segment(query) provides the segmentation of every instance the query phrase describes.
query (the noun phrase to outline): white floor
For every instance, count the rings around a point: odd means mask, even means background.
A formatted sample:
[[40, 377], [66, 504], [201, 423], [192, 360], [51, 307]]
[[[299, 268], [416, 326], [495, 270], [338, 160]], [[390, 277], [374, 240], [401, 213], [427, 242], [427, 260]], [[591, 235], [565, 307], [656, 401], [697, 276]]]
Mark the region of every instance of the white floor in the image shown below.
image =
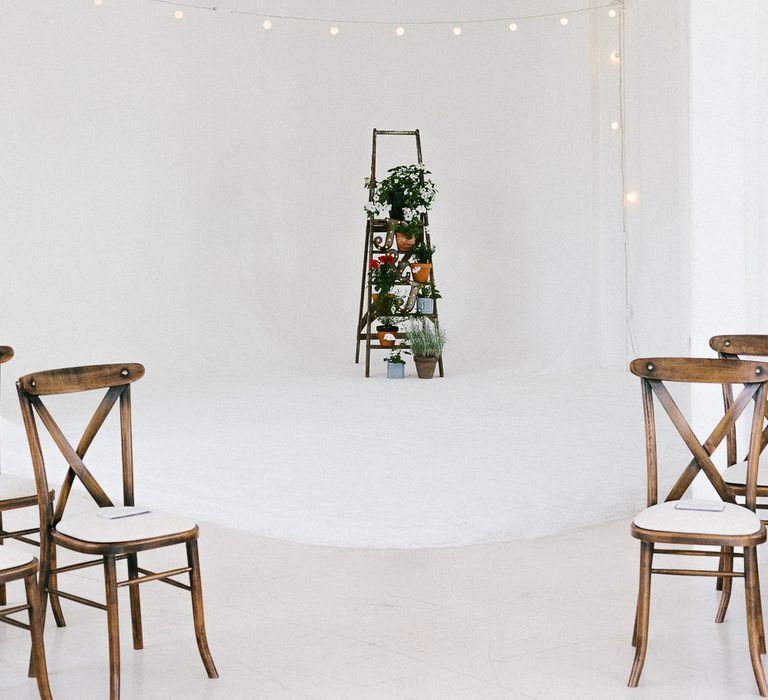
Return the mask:
[[[637, 573], [638, 547], [623, 520], [540, 539], [431, 550], [365, 550], [310, 546], [272, 540], [215, 526], [203, 526], [201, 543], [209, 638], [221, 678], [208, 681], [197, 655], [187, 594], [161, 583], [143, 586], [145, 650], [132, 651], [126, 597], [122, 598], [123, 698], [241, 699], [382, 699], [389, 698], [478, 700], [528, 698], [632, 699], [757, 697], [747, 650], [740, 582], [725, 625], [714, 624], [716, 597], [713, 581], [654, 577], [650, 647], [640, 689], [625, 689], [633, 652], [630, 642]], [[64, 601], [69, 626], [57, 630], [49, 618], [46, 640], [52, 690], [56, 698], [87, 700], [107, 697], [106, 623], [102, 612]], [[35, 683], [25, 677], [28, 649], [26, 632], [5, 626], [0, 627], [0, 698], [36, 698]], [[103, 596], [98, 569], [70, 574], [64, 588], [95, 597]]]
[[[384, 363], [377, 357], [371, 379], [362, 378], [362, 367], [351, 363], [336, 374], [253, 376], [234, 383], [171, 382], [148, 366], [146, 376], [133, 387], [137, 496], [142, 505], [189, 514], [201, 519], [279, 539], [315, 544], [360, 547], [428, 547], [471, 544], [546, 535], [565, 529], [628, 515], [644, 505], [645, 460], [639, 380], [627, 373], [603, 370], [527, 375], [517, 374], [508, 366], [473, 371], [454, 357], [445, 379], [396, 381], [384, 379]], [[8, 390], [3, 402], [3, 471], [31, 475], [29, 455], [16, 398]], [[114, 415], [84, 461], [112, 493], [119, 493]], [[74, 411], [70, 397], [50, 399], [51, 410], [75, 444], [100, 395], [80, 396], [83, 411]], [[66, 464], [54, 458], [48, 462], [51, 484], [60, 484]]]

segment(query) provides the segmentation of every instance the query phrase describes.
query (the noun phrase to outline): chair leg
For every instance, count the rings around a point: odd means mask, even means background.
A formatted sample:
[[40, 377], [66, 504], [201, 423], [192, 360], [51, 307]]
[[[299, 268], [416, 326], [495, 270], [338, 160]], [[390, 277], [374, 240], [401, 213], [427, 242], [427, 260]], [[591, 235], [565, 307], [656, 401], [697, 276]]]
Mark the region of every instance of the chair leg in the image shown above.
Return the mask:
[[[722, 591], [723, 589], [724, 578], [718, 577], [716, 580], [716, 591]], [[720, 556], [718, 562], [718, 571], [723, 571], [724, 563], [726, 556]], [[721, 549], [723, 555], [726, 553], [727, 547], [723, 546]]]
[[[0, 606], [5, 606], [7, 603], [7, 597], [6, 584], [2, 583], [4, 584], [0, 584]], [[0, 512], [0, 530], [3, 530], [3, 525], [2, 512]], [[5, 545], [5, 540], [0, 538], [0, 546]]]
[[32, 656], [34, 660], [34, 675], [36, 679], [41, 700], [51, 700], [52, 696], [50, 691], [44, 647], [42, 617], [38, 585], [34, 574], [24, 578], [27, 603], [29, 607], [29, 621], [32, 645]]
[[637, 616], [638, 620], [636, 636], [636, 647], [635, 656], [628, 683], [629, 687], [637, 687], [642, 672], [647, 650], [650, 600], [651, 572], [653, 553], [653, 543], [641, 542], [639, 588]]
[[106, 601], [107, 608], [110, 684], [110, 700], [119, 700], [120, 694], [120, 657], [117, 583], [115, 555], [104, 555], [104, 562]]
[[[133, 646], [135, 650], [139, 650], [143, 649], [143, 636], [141, 616], [140, 585], [129, 586], [130, 604], [132, 624]], [[127, 559], [129, 579], [135, 579], [139, 577], [138, 566], [138, 559], [137, 554], [130, 554]]]
[[[58, 596], [50, 596], [50, 602], [51, 608], [56, 625], [60, 628], [66, 626], [66, 623], [61, 606], [61, 602]], [[55, 569], [57, 566], [57, 559], [56, 544], [50, 543], [50, 569]], [[58, 590], [58, 582], [56, 573], [49, 574], [50, 587]]]
[[[759, 650], [761, 655], [766, 654], [766, 646], [761, 597], [759, 577], [759, 571], [755, 563], [755, 591], [756, 613], [756, 622], [759, 638]], [[757, 561], [756, 553], [755, 555], [755, 561]]]
[[196, 539], [186, 543], [188, 565], [191, 569], [190, 574], [190, 582], [194, 624], [197, 643], [200, 655], [209, 678], [219, 678], [218, 673], [208, 646], [205, 628], [199, 559]]
[[751, 661], [760, 696], [768, 696], [768, 687], [760, 653], [760, 632], [758, 626], [758, 620], [759, 610], [757, 600], [759, 593], [759, 586], [756, 547], [744, 547], [744, 554], [745, 578], [746, 609], [747, 628]]
[[[720, 590], [722, 590], [720, 601], [716, 615], [715, 622], [720, 623], [724, 622], [731, 596], [733, 580], [731, 577], [722, 577], [717, 580], [722, 584]], [[733, 571], [733, 547], [722, 546], [723, 556], [720, 557], [720, 562], [718, 570], [725, 573]]]

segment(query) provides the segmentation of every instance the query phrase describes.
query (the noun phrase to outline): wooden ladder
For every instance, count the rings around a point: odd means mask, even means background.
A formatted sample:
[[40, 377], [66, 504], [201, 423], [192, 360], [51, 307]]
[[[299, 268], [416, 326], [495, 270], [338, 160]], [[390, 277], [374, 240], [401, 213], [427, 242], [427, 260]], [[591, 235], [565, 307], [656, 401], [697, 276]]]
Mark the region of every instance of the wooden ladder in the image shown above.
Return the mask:
[[[395, 237], [388, 224], [388, 219], [375, 219], [371, 213], [366, 220], [364, 255], [363, 259], [358, 319], [356, 331], [356, 349], [355, 362], [360, 363], [360, 344], [365, 342], [365, 376], [370, 377], [370, 364], [371, 350], [381, 349], [392, 350], [373, 341], [378, 338], [372, 333], [372, 286], [368, 272], [370, 261], [378, 254], [390, 254], [396, 257], [400, 277], [395, 286], [409, 286], [410, 290], [400, 317], [413, 317], [422, 316], [429, 319], [439, 331], [438, 303], [435, 299], [433, 313], [428, 315], [415, 313], [414, 309], [419, 290], [423, 285], [412, 280], [408, 267], [412, 257], [412, 252], [398, 252], [395, 243]], [[407, 131], [381, 130], [373, 128], [369, 201], [373, 201], [373, 195], [376, 185], [376, 168], [377, 140], [379, 136], [399, 136], [414, 137], [418, 164], [422, 164], [422, 150], [419, 130]], [[428, 213], [421, 214], [424, 242], [431, 247], [431, 239], [428, 227]], [[440, 378], [444, 376], [443, 358], [440, 356], [438, 364]], [[435, 285], [434, 263], [430, 272], [429, 284]], [[395, 337], [402, 339], [406, 334], [398, 332]], [[399, 348], [408, 348], [406, 344], [400, 344]]]

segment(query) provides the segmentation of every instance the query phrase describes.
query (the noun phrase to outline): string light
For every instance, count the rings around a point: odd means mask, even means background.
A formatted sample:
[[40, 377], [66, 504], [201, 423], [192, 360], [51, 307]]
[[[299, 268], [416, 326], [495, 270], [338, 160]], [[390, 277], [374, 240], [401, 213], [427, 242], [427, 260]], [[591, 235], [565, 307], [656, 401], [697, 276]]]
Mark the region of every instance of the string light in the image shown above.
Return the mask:
[[615, 18], [617, 13], [615, 9], [610, 9], [608, 12], [608, 16], [611, 18]]
[[514, 22], [509, 25], [509, 30], [513, 32], [517, 31], [518, 27], [518, 25]]
[[184, 12], [181, 10], [176, 10], [174, 13], [174, 18], [178, 20], [182, 19], [184, 16]]
[[395, 31], [396, 35], [399, 36], [403, 36], [405, 32], [405, 31], [404, 27], [400, 26], [398, 26]]
[[336, 25], [330, 27], [330, 34], [334, 35], [334, 36], [338, 34], [339, 33], [339, 29], [338, 26], [334, 26]]
[[614, 130], [618, 130], [620, 127], [620, 125], [618, 121], [612, 121], [611, 124], [611, 129]]
[[640, 200], [640, 196], [638, 192], [633, 189], [625, 194], [625, 203], [628, 205], [634, 205], [638, 204]]
[[619, 63], [621, 59], [620, 53], [619, 51], [615, 51], [610, 54], [610, 59], [612, 63], [617, 64]]
[[462, 31], [462, 28], [458, 26], [454, 26], [453, 30], [453, 34], [457, 36], [461, 35]]
[[567, 17], [561, 17], [560, 20], [560, 24], [564, 26], [566, 26], [567, 25], [569, 21]]
[[267, 19], [262, 23], [262, 27], [266, 30], [270, 30], [272, 28], [272, 24], [271, 20]]

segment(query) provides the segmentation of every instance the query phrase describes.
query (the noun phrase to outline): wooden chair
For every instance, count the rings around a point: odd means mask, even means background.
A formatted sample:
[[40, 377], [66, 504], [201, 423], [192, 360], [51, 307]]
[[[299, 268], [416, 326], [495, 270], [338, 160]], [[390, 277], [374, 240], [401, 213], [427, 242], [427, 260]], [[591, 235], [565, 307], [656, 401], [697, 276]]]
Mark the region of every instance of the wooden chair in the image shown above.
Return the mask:
[[[134, 488], [131, 416], [131, 384], [145, 374], [141, 364], [124, 364], [81, 367], [53, 370], [27, 375], [18, 380], [17, 387], [35, 473], [41, 520], [46, 525], [41, 530], [41, 557], [40, 580], [44, 615], [47, 596], [59, 597], [107, 611], [110, 670], [110, 699], [116, 700], [120, 693], [120, 667], [118, 601], [118, 589], [129, 587], [134, 650], [143, 648], [139, 585], [151, 581], [161, 581], [191, 592], [193, 616], [198, 649], [208, 676], [215, 679], [218, 675], [206, 640], [197, 542], [198, 526], [194, 521], [156, 511], [114, 519], [103, 517], [114, 513], [114, 505], [83, 461], [89, 447], [118, 399], [121, 432], [122, 502], [124, 506], [134, 506]], [[55, 394], [65, 394], [99, 389], [108, 389], [74, 449], [67, 440], [40, 397]], [[52, 586], [52, 575], [103, 564], [105, 578], [106, 604], [87, 599]], [[37, 415], [69, 466], [54, 507], [48, 497], [48, 480], [36, 420]], [[158, 573], [139, 567], [138, 552], [184, 543], [186, 548], [187, 566]], [[75, 478], [79, 479], [99, 508], [83, 514], [67, 515], [66, 507]], [[53, 545], [100, 558], [56, 568], [52, 563], [50, 553]], [[117, 581], [116, 562], [123, 559], [127, 561], [128, 579]], [[189, 573], [189, 586], [170, 577]]]
[[[639, 590], [633, 638], [636, 650], [628, 686], [637, 687], [647, 653], [651, 579], [653, 574], [720, 577], [726, 579], [745, 578], [747, 632], [752, 665], [760, 695], [768, 695], [768, 685], [760, 656], [765, 650], [765, 643], [757, 561], [757, 546], [766, 540], [766, 527], [755, 513], [757, 469], [766, 404], [768, 363], [715, 359], [651, 358], [634, 360], [630, 366], [632, 373], [641, 378], [646, 436], [647, 468], [647, 508], [633, 519], [631, 535], [641, 541]], [[709, 383], [746, 385], [704, 442], [699, 441], [667, 389], [665, 382]], [[710, 458], [748, 405], [755, 402], [751, 423], [750, 443], [745, 491], [746, 507], [738, 504]], [[654, 394], [693, 456], [662, 503], [658, 502], [657, 452]], [[728, 566], [718, 571], [682, 569], [653, 568], [653, 556], [661, 554], [722, 557], [722, 551], [685, 548], [692, 545], [707, 545], [723, 548], [743, 548], [743, 554], [732, 556], [743, 558], [744, 569], [741, 573]], [[698, 502], [702, 505], [723, 506], [722, 511], [684, 510], [676, 507], [699, 472], [704, 473], [723, 501]], [[672, 548], [660, 548], [661, 544], [676, 545]], [[685, 501], [690, 506], [697, 502]]]
[[[45, 700], [52, 699], [49, 683], [44, 649], [43, 632], [42, 609], [37, 580], [38, 562], [34, 556], [4, 548], [0, 553], [0, 581], [4, 584], [18, 580], [24, 580], [26, 604], [9, 607], [0, 608], [0, 621], [15, 626], [30, 630], [32, 641], [32, 662], [29, 675], [36, 678], [40, 699]], [[29, 622], [25, 623], [8, 616], [26, 610], [28, 611]]]
[[[12, 531], [6, 531], [3, 526], [3, 512], [30, 507], [38, 507], [35, 479], [0, 473], [0, 545], [4, 544], [6, 539], [14, 539], [39, 548], [39, 542], [29, 537], [39, 532], [39, 526]], [[52, 601], [52, 610], [56, 623], [60, 628], [66, 624], [59, 601]], [[8, 346], [0, 346], [0, 365], [11, 359], [14, 355], [13, 349]], [[6, 587], [4, 583], [0, 583], [0, 605], [6, 605]], [[55, 563], [55, 547], [52, 548], [51, 555]], [[50, 499], [54, 499], [55, 494], [52, 490], [49, 495]]]
[[[710, 338], [710, 347], [717, 351], [720, 358], [737, 360], [744, 356], [749, 357], [768, 357], [768, 335], [721, 335]], [[740, 461], [737, 454], [737, 444], [736, 429], [730, 429], [726, 435], [727, 458], [727, 467], [724, 475], [724, 480], [729, 489], [736, 495], [745, 496], [747, 461], [746, 456]], [[758, 468], [757, 487], [757, 497], [768, 497], [768, 464], [763, 464]], [[733, 393], [731, 385], [723, 385], [723, 395], [724, 405], [727, 410], [733, 402]], [[768, 442], [768, 425], [763, 431], [761, 442], [761, 453]], [[768, 509], [768, 504], [757, 504], [757, 509]], [[763, 518], [764, 522], [768, 522], [768, 518]]]

